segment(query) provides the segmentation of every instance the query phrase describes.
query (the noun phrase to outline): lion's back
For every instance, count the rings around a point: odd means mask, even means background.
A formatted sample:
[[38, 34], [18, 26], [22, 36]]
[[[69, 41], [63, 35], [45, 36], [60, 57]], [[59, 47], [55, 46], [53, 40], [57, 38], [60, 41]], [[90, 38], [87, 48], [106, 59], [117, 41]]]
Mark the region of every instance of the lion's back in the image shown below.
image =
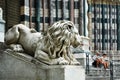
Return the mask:
[[25, 50], [26, 51], [29, 53], [34, 53], [36, 49], [37, 45], [40, 40], [42, 40], [42, 36], [41, 33], [37, 33], [39, 32], [35, 33], [31, 33], [26, 35], [27, 36], [22, 36], [19, 41], [20, 45], [21, 44]]

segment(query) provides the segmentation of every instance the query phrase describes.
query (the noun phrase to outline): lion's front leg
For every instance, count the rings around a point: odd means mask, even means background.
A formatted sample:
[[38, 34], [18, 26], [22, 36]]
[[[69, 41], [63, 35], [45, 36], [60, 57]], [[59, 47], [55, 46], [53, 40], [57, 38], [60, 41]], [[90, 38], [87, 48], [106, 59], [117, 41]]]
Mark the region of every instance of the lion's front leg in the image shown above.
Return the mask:
[[24, 51], [23, 47], [19, 44], [11, 44], [9, 45], [10, 49], [12, 49], [13, 51], [20, 52], [24, 52]]
[[35, 56], [34, 57], [42, 62], [44, 62], [48, 64], [50, 64], [49, 61], [50, 63], [50, 59], [48, 54], [41, 50], [37, 49], [35, 52]]
[[49, 47], [48, 49], [48, 53], [50, 57], [50, 58], [55, 59], [56, 58], [56, 54], [57, 50], [55, 47], [52, 53], [51, 49], [53, 48]]
[[57, 58], [53, 58], [48, 54], [50, 53], [47, 53], [39, 49], [36, 49], [35, 54], [35, 58], [40, 61], [50, 65], [54, 64], [58, 65], [56, 64], [63, 65], [69, 64], [69, 62], [62, 57], [57, 57], [59, 58], [55, 57]]
[[79, 65], [80, 64], [76, 59], [72, 53], [67, 46], [66, 51], [68, 52], [64, 53], [64, 56], [67, 61], [68, 60], [70, 65]]
[[66, 46], [62, 46], [61, 50], [57, 53], [59, 58], [58, 59], [58, 64], [64, 65], [68, 65], [69, 63], [69, 62], [66, 58], [65, 60], [64, 54], [66, 54]]
[[35, 56], [34, 57], [38, 60], [46, 64], [53, 65], [54, 64], [58, 64], [58, 61], [60, 61], [56, 58], [51, 58], [49, 54], [50, 53], [47, 53], [39, 49], [36, 49], [35, 54]]
[[78, 62], [74, 56], [70, 51], [68, 54], [68, 56], [70, 60], [70, 64], [73, 65], [79, 65], [81, 63], [79, 62]]

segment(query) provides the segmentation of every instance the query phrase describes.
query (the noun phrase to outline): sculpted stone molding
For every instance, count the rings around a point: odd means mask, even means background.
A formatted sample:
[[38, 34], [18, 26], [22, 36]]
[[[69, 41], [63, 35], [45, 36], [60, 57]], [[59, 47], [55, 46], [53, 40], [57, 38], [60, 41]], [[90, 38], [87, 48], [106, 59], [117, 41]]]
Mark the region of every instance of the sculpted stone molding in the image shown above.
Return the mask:
[[71, 21], [67, 21], [63, 20], [64, 21], [59, 21], [50, 26], [47, 31], [43, 33], [37, 32], [33, 29], [31, 29], [22, 24], [18, 24], [13, 26], [13, 27], [8, 30], [5, 36], [5, 43], [10, 46], [10, 48], [14, 50], [15, 51], [23, 52], [23, 51], [28, 54], [33, 56], [40, 61], [45, 63], [48, 64], [64, 64], [75, 65], [80, 63], [74, 58], [74, 57], [71, 50], [70, 51], [70, 46], [76, 47], [80, 45], [81, 43], [81, 36], [79, 34], [77, 29]]

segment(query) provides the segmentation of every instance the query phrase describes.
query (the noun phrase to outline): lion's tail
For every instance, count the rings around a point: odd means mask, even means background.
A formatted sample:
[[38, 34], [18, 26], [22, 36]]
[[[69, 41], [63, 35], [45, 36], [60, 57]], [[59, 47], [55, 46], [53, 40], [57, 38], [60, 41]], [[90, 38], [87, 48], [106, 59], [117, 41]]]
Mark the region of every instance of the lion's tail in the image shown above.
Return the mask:
[[8, 30], [5, 35], [5, 38], [4, 39], [6, 44], [8, 45], [16, 43], [18, 41], [19, 37], [20, 34], [18, 28], [19, 30], [18, 26], [14, 26]]

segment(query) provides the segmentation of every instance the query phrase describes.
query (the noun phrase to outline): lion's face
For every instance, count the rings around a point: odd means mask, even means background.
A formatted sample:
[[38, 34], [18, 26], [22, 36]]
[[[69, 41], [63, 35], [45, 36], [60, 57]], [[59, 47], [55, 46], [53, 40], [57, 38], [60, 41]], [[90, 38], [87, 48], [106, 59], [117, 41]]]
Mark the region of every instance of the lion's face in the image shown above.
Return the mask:
[[[74, 47], [78, 47], [76, 46], [80, 45], [81, 41], [81, 38], [78, 31], [76, 27], [72, 24], [73, 25], [69, 25], [69, 29], [71, 33], [71, 35], [70, 40], [72, 41], [70, 41], [72, 46]], [[71, 27], [70, 28], [70, 26], [71, 26]]]
[[48, 31], [51, 37], [53, 38], [54, 42], [59, 43], [61, 43], [62, 45], [62, 43], [68, 46], [72, 45], [74, 47], [78, 47], [76, 46], [80, 45], [81, 40], [80, 42], [81, 39], [77, 29], [71, 21], [59, 21], [55, 23], [49, 28], [48, 27]]

